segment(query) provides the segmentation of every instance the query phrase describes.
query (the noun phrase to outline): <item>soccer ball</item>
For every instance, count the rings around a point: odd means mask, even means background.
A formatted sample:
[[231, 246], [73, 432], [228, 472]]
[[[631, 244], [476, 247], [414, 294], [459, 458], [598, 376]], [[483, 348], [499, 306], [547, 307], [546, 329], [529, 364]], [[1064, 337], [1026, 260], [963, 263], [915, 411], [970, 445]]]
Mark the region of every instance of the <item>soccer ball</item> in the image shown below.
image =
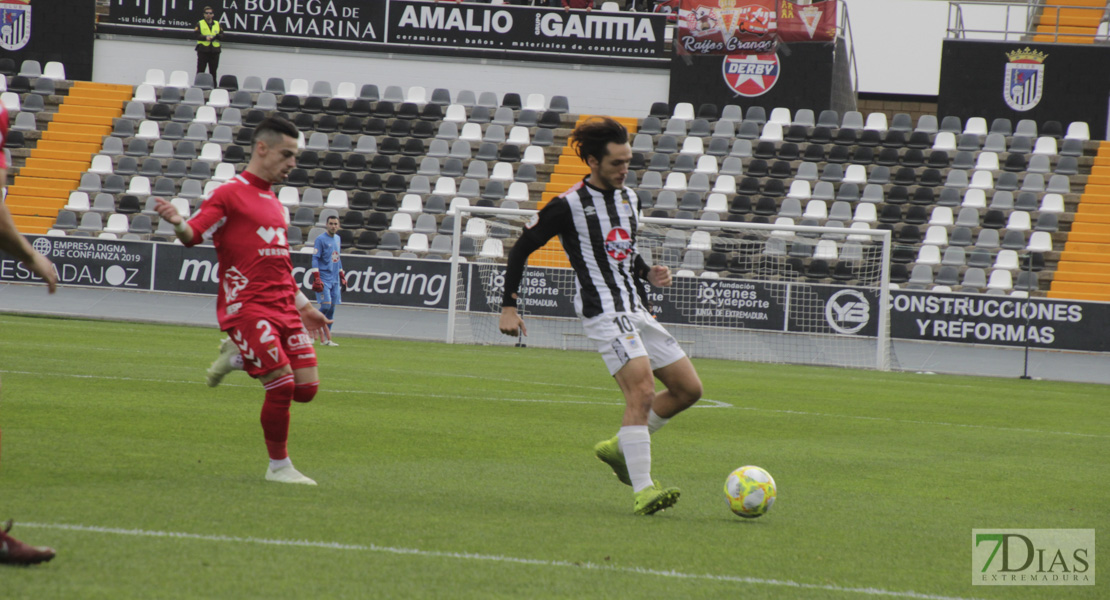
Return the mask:
[[756, 466], [744, 466], [730, 473], [725, 482], [724, 489], [727, 501], [732, 512], [741, 517], [748, 518], [755, 518], [761, 516], [771, 508], [776, 498], [776, 484], [771, 475], [765, 470]]

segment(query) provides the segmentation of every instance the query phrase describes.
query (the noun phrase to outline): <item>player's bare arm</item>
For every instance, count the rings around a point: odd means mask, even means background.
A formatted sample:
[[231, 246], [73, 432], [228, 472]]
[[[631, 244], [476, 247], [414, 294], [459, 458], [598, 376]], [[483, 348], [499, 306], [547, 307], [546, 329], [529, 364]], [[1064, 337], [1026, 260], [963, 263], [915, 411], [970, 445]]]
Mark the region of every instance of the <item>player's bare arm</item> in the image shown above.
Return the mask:
[[302, 322], [310, 336], [317, 340], [322, 341], [330, 338], [330, 332], [328, 327], [333, 321], [329, 319], [321, 312], [311, 304], [307, 297], [302, 292], [298, 290], [294, 300], [295, 305], [300, 315]]
[[175, 206], [161, 198], [157, 198], [154, 209], [158, 214], [160, 218], [167, 221], [174, 226], [174, 230], [177, 237], [184, 243], [191, 243], [194, 233], [190, 225], [186, 222], [184, 217], [180, 214]]

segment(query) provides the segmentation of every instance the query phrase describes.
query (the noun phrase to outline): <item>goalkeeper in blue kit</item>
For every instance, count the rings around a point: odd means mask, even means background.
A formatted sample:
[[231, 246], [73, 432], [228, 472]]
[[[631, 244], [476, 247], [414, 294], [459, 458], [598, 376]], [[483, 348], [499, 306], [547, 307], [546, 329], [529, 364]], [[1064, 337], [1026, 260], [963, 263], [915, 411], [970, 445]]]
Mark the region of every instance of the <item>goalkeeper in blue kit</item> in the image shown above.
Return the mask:
[[[337, 216], [329, 216], [326, 222], [326, 231], [315, 238], [312, 265], [315, 271], [312, 277], [312, 288], [316, 293], [319, 309], [329, 321], [334, 320], [335, 307], [341, 303], [341, 291], [346, 285], [345, 273], [343, 269], [340, 255], [339, 220]], [[331, 337], [323, 341], [324, 346], [339, 346]]]

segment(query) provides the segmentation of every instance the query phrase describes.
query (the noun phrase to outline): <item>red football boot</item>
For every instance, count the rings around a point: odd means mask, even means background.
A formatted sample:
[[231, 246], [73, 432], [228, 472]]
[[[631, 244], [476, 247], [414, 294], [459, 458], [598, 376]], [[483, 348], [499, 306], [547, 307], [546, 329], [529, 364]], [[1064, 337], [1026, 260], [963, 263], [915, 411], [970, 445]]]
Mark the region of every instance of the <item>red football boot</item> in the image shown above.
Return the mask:
[[10, 536], [6, 533], [12, 529], [13, 521], [9, 519], [4, 524], [3, 529], [0, 533], [0, 564], [9, 564], [26, 566], [48, 561], [54, 558], [56, 553], [52, 548], [30, 546]]

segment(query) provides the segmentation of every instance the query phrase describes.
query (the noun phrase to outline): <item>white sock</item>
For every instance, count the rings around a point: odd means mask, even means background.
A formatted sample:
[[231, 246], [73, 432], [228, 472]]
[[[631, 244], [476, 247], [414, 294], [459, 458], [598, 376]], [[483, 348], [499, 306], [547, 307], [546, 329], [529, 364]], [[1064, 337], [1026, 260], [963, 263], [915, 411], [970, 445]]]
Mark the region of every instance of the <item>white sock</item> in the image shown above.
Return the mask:
[[649, 412], [647, 428], [650, 434], [653, 434], [664, 426], [671, 419], [660, 417], [653, 409]]
[[292, 463], [290, 458], [286, 457], [285, 459], [278, 460], [270, 459], [270, 471], [276, 471], [282, 468], [291, 467]]
[[650, 474], [651, 463], [650, 436], [647, 426], [625, 426], [620, 428], [618, 436], [621, 450], [624, 456], [634, 491], [638, 492], [653, 485]]
[[229, 362], [230, 366], [234, 369], [239, 370], [243, 370], [244, 362], [241, 354], [237, 354], [232, 356]]

